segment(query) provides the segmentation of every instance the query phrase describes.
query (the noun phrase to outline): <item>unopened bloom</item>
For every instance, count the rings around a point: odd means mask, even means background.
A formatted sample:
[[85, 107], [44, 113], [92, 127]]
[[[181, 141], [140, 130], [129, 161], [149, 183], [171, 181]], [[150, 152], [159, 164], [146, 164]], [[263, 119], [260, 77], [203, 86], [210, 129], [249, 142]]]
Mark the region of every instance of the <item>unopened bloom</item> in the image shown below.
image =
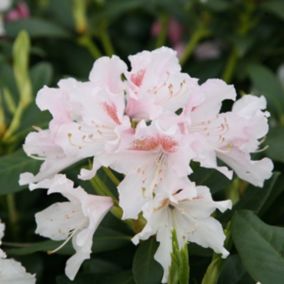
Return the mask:
[[[8, 259], [7, 260], [6, 255], [0, 248], [0, 283], [3, 284], [35, 284], [36, 282], [35, 275], [31, 275], [31, 274], [26, 272], [25, 268], [18, 262], [13, 259]], [[5, 225], [0, 221], [0, 245], [1, 247], [2, 239], [4, 236]]]
[[172, 239], [172, 231], [175, 229], [180, 248], [190, 242], [194, 242], [206, 248], [211, 248], [217, 253], [222, 254], [222, 257], [226, 257], [229, 253], [224, 247], [225, 236], [221, 224], [210, 215], [217, 209], [223, 212], [232, 206], [231, 201], [213, 201], [209, 189], [203, 186], [196, 186], [193, 183], [189, 185], [184, 183], [185, 187], [181, 184], [176, 184], [175, 187], [168, 187], [171, 191], [158, 194], [154, 199], [146, 204], [143, 208], [143, 215], [147, 221], [147, 223], [143, 230], [133, 238], [133, 242], [137, 244], [141, 240], [147, 240], [151, 235], [156, 235], [156, 239], [160, 244], [154, 258], [162, 265], [164, 270], [163, 283], [167, 282], [169, 268], [171, 263]]
[[98, 196], [87, 194], [84, 189], [80, 187], [74, 188], [73, 182], [69, 180], [63, 175], [57, 175], [52, 179], [47, 179], [37, 184], [36, 188], [48, 188], [48, 194], [55, 193], [60, 193], [69, 200], [65, 202], [58, 202], [40, 212], [35, 215], [37, 226], [36, 233], [56, 241], [65, 240], [65, 241], [61, 247], [71, 239], [72, 239], [72, 244], [76, 252], [72, 257], [68, 259], [65, 270], [66, 275], [72, 280], [74, 279], [83, 261], [90, 258], [90, 255], [92, 250], [93, 236], [97, 228], [104, 217], [113, 205], [111, 197]]

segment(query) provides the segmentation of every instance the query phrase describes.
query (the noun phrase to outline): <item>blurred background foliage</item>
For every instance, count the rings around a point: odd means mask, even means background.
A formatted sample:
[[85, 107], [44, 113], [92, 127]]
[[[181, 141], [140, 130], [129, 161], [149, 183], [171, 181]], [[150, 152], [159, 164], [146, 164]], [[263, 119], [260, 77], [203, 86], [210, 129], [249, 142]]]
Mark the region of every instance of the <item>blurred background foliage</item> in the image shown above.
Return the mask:
[[[232, 182], [214, 171], [201, 169], [194, 164], [195, 173], [191, 178], [199, 184], [210, 186], [215, 198], [231, 198], [235, 205], [231, 212], [217, 217], [222, 221], [227, 233], [227, 246], [232, 254], [224, 261], [209, 250], [189, 244], [190, 283], [248, 284], [257, 282], [279, 284], [284, 283], [284, 165], [284, 8], [284, 0], [87, 0], [32, 0], [24, 2], [15, 0], [9, 10], [0, 12], [5, 31], [0, 40], [0, 216], [7, 223], [7, 232], [3, 245], [9, 255], [22, 261], [29, 271], [37, 273], [38, 283], [70, 283], [63, 274], [66, 258], [72, 251], [68, 245], [56, 255], [48, 256], [46, 252], [56, 247], [58, 243], [44, 240], [34, 235], [34, 213], [44, 208], [59, 197], [47, 197], [43, 191], [30, 192], [18, 185], [18, 175], [24, 171], [36, 171], [39, 165], [38, 161], [26, 157], [21, 149], [25, 136], [34, 126], [44, 128], [48, 126], [49, 114], [38, 110], [34, 102], [37, 91], [44, 85], [55, 86], [59, 79], [71, 76], [85, 81], [95, 59], [101, 56], [116, 54], [126, 60], [128, 55], [147, 49], [152, 49], [165, 45], [170, 46], [178, 51], [183, 70], [201, 81], [214, 77], [223, 78], [226, 82], [235, 84], [240, 96], [248, 92], [267, 97], [271, 129], [263, 144], [263, 149], [256, 156], [268, 156], [274, 160], [275, 174], [261, 190], [235, 178]], [[157, 246], [154, 238], [135, 247], [130, 241], [133, 234], [125, 224], [109, 214], [94, 237], [94, 257], [85, 263], [74, 283], [145, 284], [160, 283], [162, 268], [152, 258]], [[67, 174], [92, 193], [97, 181], [91, 183], [81, 182], [76, 179], [76, 165], [67, 170]], [[114, 183], [102, 169], [99, 173], [99, 179], [112, 189], [116, 188]], [[17, 11], [25, 4], [26, 12], [12, 17], [8, 12]]]

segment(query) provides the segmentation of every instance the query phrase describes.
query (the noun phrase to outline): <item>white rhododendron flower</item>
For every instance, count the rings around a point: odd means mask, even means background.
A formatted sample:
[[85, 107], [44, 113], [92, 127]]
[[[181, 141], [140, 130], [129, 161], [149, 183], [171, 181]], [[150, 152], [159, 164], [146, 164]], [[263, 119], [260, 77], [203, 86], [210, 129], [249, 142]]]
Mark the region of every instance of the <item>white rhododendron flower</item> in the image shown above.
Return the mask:
[[234, 100], [236, 95], [234, 87], [226, 85], [222, 80], [207, 80], [201, 87], [201, 94], [205, 99], [198, 105], [185, 108], [183, 115], [185, 120], [184, 127], [186, 130], [189, 140], [196, 155], [193, 160], [200, 162], [201, 166], [211, 168], [215, 168], [231, 179], [233, 173], [223, 166], [218, 166], [217, 158], [223, 161], [233, 169], [239, 177], [257, 186], [263, 186], [263, 182], [271, 177], [273, 166], [272, 161], [267, 158], [257, 161], [251, 160], [250, 154], [258, 151], [261, 140], [268, 132], [268, 123], [267, 118], [270, 114], [265, 111], [266, 105], [266, 101], [264, 97], [258, 97], [246, 95], [234, 103], [232, 111], [220, 113], [222, 101], [227, 99]]
[[225, 238], [221, 224], [210, 215], [217, 209], [223, 212], [232, 206], [231, 201], [221, 201], [217, 202], [213, 201], [209, 189], [203, 186], [196, 186], [193, 183], [182, 188], [182, 184], [176, 186], [174, 191], [168, 193], [164, 192], [156, 195], [154, 199], [147, 203], [143, 208], [143, 214], [147, 221], [147, 223], [143, 230], [133, 238], [133, 242], [137, 244], [141, 240], [146, 240], [152, 235], [157, 235], [157, 240], [160, 244], [158, 249], [154, 257], [163, 266], [164, 270], [163, 283], [167, 283], [168, 272], [171, 262], [171, 255], [172, 249], [171, 241], [173, 229], [175, 230], [178, 237], [179, 247], [183, 247], [188, 242], [194, 242], [206, 248], [210, 247], [217, 253], [222, 254], [222, 257], [226, 257], [229, 253], [223, 246]]
[[98, 196], [87, 194], [82, 187], [74, 188], [73, 182], [69, 180], [63, 175], [57, 175], [52, 179], [47, 179], [38, 183], [36, 187], [41, 188], [48, 188], [48, 194], [55, 193], [60, 193], [70, 201], [56, 203], [35, 215], [37, 226], [36, 233], [56, 241], [65, 240], [61, 248], [68, 240], [72, 239], [72, 244], [76, 252], [67, 262], [65, 270], [67, 276], [72, 280], [73, 280], [79, 269], [83, 261], [90, 258], [93, 240], [93, 236], [98, 226], [113, 204], [111, 197], [102, 196]]
[[[35, 284], [36, 280], [35, 275], [31, 275], [31, 274], [26, 272], [25, 268], [18, 262], [13, 259], [8, 259], [7, 260], [6, 255], [0, 248], [0, 283], [3, 284]], [[5, 225], [0, 221], [0, 247], [2, 243], [2, 239], [4, 236]]]
[[[268, 131], [268, 116], [265, 98], [245, 95], [237, 101], [235, 88], [218, 79], [210, 79], [201, 84], [197, 80], [182, 72], [176, 52], [169, 48], [164, 47], [151, 51], [144, 51], [129, 57], [130, 68], [117, 56], [103, 57], [95, 61], [87, 82], [80, 82], [72, 78], [59, 81], [57, 88], [44, 87], [37, 95], [36, 102], [40, 110], [51, 112], [52, 118], [47, 129], [37, 128], [27, 136], [23, 150], [32, 158], [44, 160], [38, 173], [23, 173], [20, 178], [20, 185], [28, 185], [31, 190], [38, 188], [47, 188], [49, 193], [58, 192], [70, 201], [55, 204], [36, 215], [37, 233], [55, 240], [67, 240], [72, 239], [76, 254], [67, 261], [66, 273], [70, 279], [74, 278], [82, 262], [90, 257], [93, 235], [101, 220], [112, 205], [112, 200], [108, 197], [89, 195], [81, 188], [74, 188], [72, 182], [58, 173], [77, 162], [90, 157], [93, 161], [91, 169], [82, 168], [78, 174], [79, 179], [88, 180], [95, 176], [102, 165], [125, 176], [117, 187], [119, 198], [118, 202], [123, 211], [122, 219], [139, 219], [142, 214], [147, 223], [142, 231], [133, 238], [134, 242], [156, 235], [160, 245], [155, 257], [164, 269], [163, 283], [167, 281], [169, 267], [171, 263], [171, 234], [174, 229], [181, 246], [189, 242], [194, 242], [204, 247], [209, 247], [224, 257], [228, 254], [224, 246], [225, 236], [220, 223], [210, 216], [217, 209], [222, 212], [231, 207], [230, 201], [214, 202], [207, 187], [196, 185], [190, 181], [193, 170], [190, 166], [191, 161], [198, 162], [201, 167], [216, 169], [231, 179], [234, 174], [256, 186], [263, 186], [264, 181], [271, 177], [273, 168], [271, 160], [267, 158], [259, 160], [252, 159], [252, 155], [261, 151], [261, 144]], [[232, 105], [231, 110], [221, 111], [226, 100], [226, 110]]]

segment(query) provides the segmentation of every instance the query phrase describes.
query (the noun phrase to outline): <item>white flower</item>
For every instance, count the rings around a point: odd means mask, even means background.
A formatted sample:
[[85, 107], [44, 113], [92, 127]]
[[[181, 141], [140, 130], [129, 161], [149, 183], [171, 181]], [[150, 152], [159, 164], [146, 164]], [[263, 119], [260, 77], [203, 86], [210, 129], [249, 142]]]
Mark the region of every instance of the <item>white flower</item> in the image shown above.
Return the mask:
[[1, 12], [5, 11], [9, 9], [12, 3], [12, 1], [10, 0], [1, 0], [0, 3], [0, 12]]
[[178, 61], [177, 55], [175, 51], [166, 47], [162, 47], [152, 51], [144, 51], [128, 57], [131, 64], [131, 70], [126, 74], [128, 85], [127, 94], [129, 95], [127, 101], [126, 113], [134, 119], [138, 120], [142, 119], [149, 120], [155, 119], [168, 113], [172, 113], [185, 106], [190, 96], [197, 85], [197, 80], [192, 78], [187, 74], [181, 72], [181, 67]]
[[71, 239], [74, 248], [76, 252], [72, 257], [68, 259], [65, 270], [66, 275], [72, 280], [74, 279], [83, 261], [90, 258], [93, 240], [93, 236], [100, 223], [113, 204], [110, 197], [98, 196], [87, 194], [82, 187], [73, 188], [73, 182], [69, 180], [63, 175], [57, 175], [52, 179], [47, 179], [40, 182], [36, 185], [36, 188], [48, 188], [48, 194], [55, 193], [60, 193], [70, 201], [56, 203], [35, 215], [37, 226], [36, 233], [56, 241], [65, 240], [65, 241], [56, 251], [59, 249]]
[[118, 187], [119, 197], [119, 203], [123, 210], [123, 219], [136, 218], [147, 200], [152, 199], [154, 195], [164, 190], [170, 184], [175, 184], [182, 180], [187, 179], [187, 176], [192, 172], [189, 166], [189, 162], [191, 155], [190, 148], [183, 141], [178, 127], [174, 124], [172, 128], [168, 125], [164, 130], [163, 125], [156, 123], [147, 126], [143, 120], [138, 125], [135, 133], [128, 149], [122, 153], [120, 157], [112, 166], [116, 170], [126, 175], [124, 179]]
[[[171, 242], [172, 231], [175, 229], [180, 248], [189, 242], [194, 242], [206, 248], [210, 247], [217, 253], [222, 254], [222, 257], [226, 257], [229, 253], [224, 247], [225, 236], [221, 224], [210, 215], [218, 208], [221, 212], [231, 208], [231, 201], [221, 201], [217, 202], [213, 201], [208, 187], [196, 186], [192, 183], [189, 187], [181, 187], [177, 185], [172, 193], [164, 194], [159, 194], [151, 201], [146, 204], [143, 208], [143, 215], [147, 221], [147, 223], [143, 230], [132, 239], [135, 244], [142, 240], [148, 239], [152, 235], [157, 235], [156, 238], [160, 245], [154, 257], [164, 268], [163, 284], [167, 282], [168, 273], [171, 262], [172, 240]], [[192, 193], [196, 191], [198, 192], [193, 198]]]
[[268, 133], [268, 123], [267, 118], [270, 114], [265, 111], [266, 105], [266, 101], [264, 97], [259, 97], [247, 95], [236, 101], [233, 106], [232, 111], [221, 113], [222, 101], [227, 99], [234, 100], [236, 96], [235, 89], [231, 86], [226, 84], [220, 80], [208, 80], [201, 86], [200, 91], [204, 98], [199, 105], [185, 109], [183, 114], [186, 119], [185, 126], [188, 135], [187, 139], [191, 144], [192, 150], [196, 155], [193, 159], [200, 162], [201, 166], [209, 168], [215, 168], [224, 174], [229, 178], [232, 178], [232, 172], [226, 167], [222, 166], [218, 166], [217, 158], [223, 161], [233, 169], [239, 177], [257, 186], [263, 186], [264, 180], [271, 178], [273, 167], [272, 161], [267, 158], [257, 161], [251, 160], [251, 153], [258, 152], [261, 140]]
[[38, 174], [25, 173], [21, 175], [20, 180], [21, 185], [29, 184], [30, 185], [39, 181], [45, 178], [51, 177], [71, 165], [87, 157], [96, 157], [91, 171], [82, 170], [80, 177], [83, 179], [88, 179], [95, 175], [98, 166], [105, 165], [104, 160], [99, 157], [105, 154], [111, 154], [119, 145], [122, 133], [131, 127], [128, 117], [124, 116], [124, 110], [125, 104], [123, 95], [113, 94], [109, 90], [100, 88], [94, 85], [90, 82], [85, 83], [79, 82], [73, 79], [66, 79], [59, 82], [59, 88], [44, 88], [38, 93], [36, 101], [41, 110], [47, 110], [52, 114], [53, 118], [49, 125], [49, 129], [45, 130], [37, 129], [39, 131], [30, 133], [27, 137], [23, 148], [28, 155], [34, 158], [39, 159], [44, 161]]
[[[0, 248], [0, 283], [3, 284], [35, 284], [36, 282], [35, 275], [32, 275], [26, 272], [25, 268], [18, 262], [13, 259], [6, 259], [6, 255]], [[2, 243], [2, 239], [4, 235], [5, 225], [0, 221], [0, 247]]]

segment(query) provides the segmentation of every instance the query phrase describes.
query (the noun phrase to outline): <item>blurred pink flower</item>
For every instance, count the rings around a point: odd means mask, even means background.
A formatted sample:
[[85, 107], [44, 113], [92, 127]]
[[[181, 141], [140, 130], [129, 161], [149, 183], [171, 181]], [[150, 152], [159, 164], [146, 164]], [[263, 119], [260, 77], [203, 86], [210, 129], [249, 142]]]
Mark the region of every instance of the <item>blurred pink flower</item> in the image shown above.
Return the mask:
[[[182, 40], [184, 29], [184, 28], [180, 22], [173, 18], [171, 18], [168, 23], [168, 25], [167, 30], [168, 28], [167, 36], [171, 44], [178, 53], [178, 56], [184, 48], [184, 44]], [[158, 35], [161, 31], [161, 24], [159, 21], [155, 21], [152, 26], [151, 33], [153, 37], [157, 37]]]
[[5, 20], [9, 22], [17, 21], [23, 19], [29, 18], [30, 16], [30, 10], [26, 2], [20, 2], [16, 7], [7, 12], [6, 17], [5, 15]]

